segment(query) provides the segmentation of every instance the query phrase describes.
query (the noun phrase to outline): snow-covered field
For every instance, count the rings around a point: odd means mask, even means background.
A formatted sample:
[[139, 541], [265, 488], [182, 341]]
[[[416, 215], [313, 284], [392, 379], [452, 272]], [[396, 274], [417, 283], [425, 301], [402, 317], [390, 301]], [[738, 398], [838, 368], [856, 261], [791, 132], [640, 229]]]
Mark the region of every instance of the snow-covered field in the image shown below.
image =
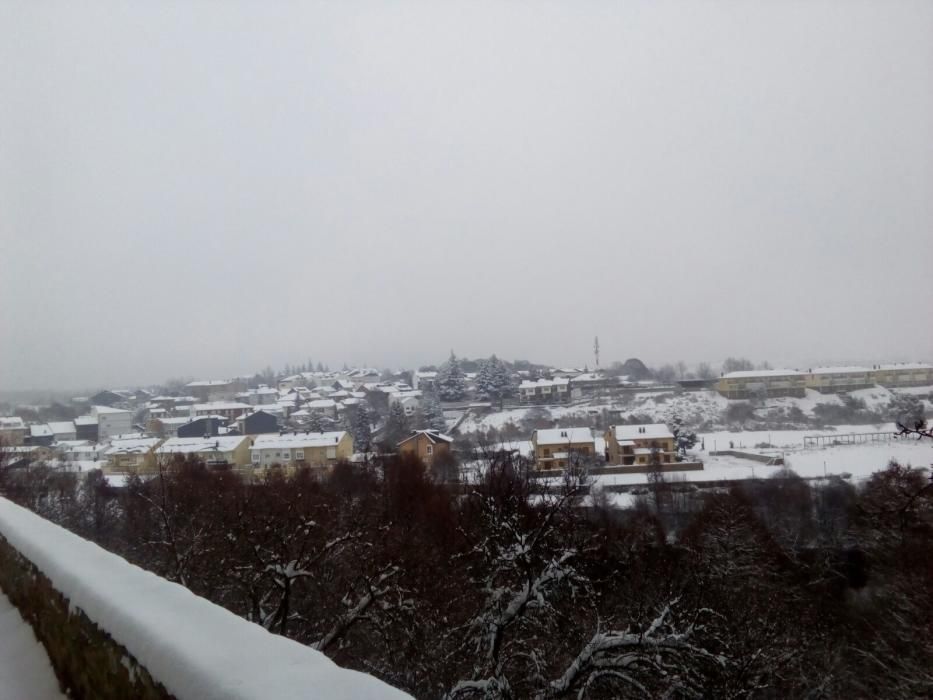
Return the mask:
[[0, 700], [59, 700], [65, 697], [61, 692], [45, 650], [35, 636], [31, 627], [25, 622], [17, 609], [12, 605], [7, 597], [0, 593]]
[[[891, 459], [917, 467], [929, 467], [933, 461], [933, 442], [900, 437], [889, 442], [834, 446], [819, 448], [803, 448], [802, 440], [803, 435], [822, 434], [809, 431], [771, 431], [770, 436], [773, 445], [781, 445], [785, 449], [749, 449], [748, 451], [761, 454], [783, 454], [788, 467], [803, 478], [820, 478], [826, 476], [843, 476], [855, 483], [869, 478], [872, 473], [884, 469]], [[693, 455], [704, 462], [704, 469], [700, 471], [670, 472], [665, 474], [667, 481], [702, 482], [739, 480], [753, 478], [766, 478], [779, 471], [780, 467], [770, 466], [733, 456], [711, 456], [706, 452], [695, 451]], [[710, 436], [715, 435], [720, 448], [728, 448], [728, 440], [732, 438], [737, 450], [742, 443], [747, 448], [754, 444], [768, 439], [769, 432], [759, 433], [729, 433], [723, 432], [705, 435], [707, 450], [711, 448]], [[624, 475], [602, 475], [595, 477], [597, 484], [608, 486], [635, 486], [648, 483], [646, 474], [628, 474]]]
[[[884, 432], [894, 434], [897, 430], [893, 422], [863, 425], [840, 425], [830, 429], [778, 430], [736, 431], [718, 431], [698, 434], [698, 438], [705, 444], [706, 451], [730, 449], [730, 441], [735, 449], [751, 450], [762, 453], [779, 453], [783, 451], [803, 448], [805, 436], [837, 436], [846, 434]], [[775, 449], [754, 449], [757, 444], [771, 444]]]

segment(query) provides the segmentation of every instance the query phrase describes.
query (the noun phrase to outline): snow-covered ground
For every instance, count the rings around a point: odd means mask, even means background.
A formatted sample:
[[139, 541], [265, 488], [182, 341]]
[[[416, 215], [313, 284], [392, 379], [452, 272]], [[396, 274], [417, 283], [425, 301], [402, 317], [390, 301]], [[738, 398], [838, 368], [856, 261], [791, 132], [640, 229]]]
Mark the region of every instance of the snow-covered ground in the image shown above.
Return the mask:
[[[826, 476], [845, 476], [855, 483], [869, 478], [872, 473], [884, 469], [891, 459], [917, 467], [929, 467], [933, 461], [933, 444], [929, 441], [899, 438], [890, 442], [847, 445], [803, 449], [802, 444], [803, 431], [772, 431], [772, 444], [785, 445], [785, 449], [748, 450], [759, 454], [783, 454], [787, 466], [803, 478], [820, 478]], [[779, 471], [780, 467], [770, 466], [733, 456], [711, 456], [704, 452], [694, 452], [695, 456], [704, 462], [704, 470], [665, 473], [667, 481], [700, 482], [725, 481], [768, 477]], [[635, 486], [647, 483], [647, 474], [626, 474], [622, 475], [602, 475], [595, 477], [597, 484], [607, 486]], [[744, 433], [718, 433], [715, 435], [738, 438]]]
[[[622, 418], [643, 414], [658, 422], [667, 422], [676, 414], [688, 425], [723, 424], [723, 413], [731, 402], [714, 391], [699, 391], [676, 394], [669, 392], [639, 392], [618, 397], [612, 400], [600, 399], [585, 404], [543, 406], [556, 422], [569, 419], [582, 419], [601, 414], [605, 411], [619, 411]], [[536, 407], [528, 406], [497, 411], [482, 415], [469, 414], [458, 427], [458, 432], [467, 433], [495, 428], [500, 430], [510, 424], [520, 429], [524, 420], [532, 416]], [[933, 387], [915, 387], [892, 390], [877, 386], [871, 388], [850, 392], [851, 396], [865, 401], [866, 409], [878, 411], [887, 406], [897, 393], [911, 394], [922, 398], [928, 415], [933, 414], [933, 403], [929, 400]], [[799, 408], [806, 417], [812, 417], [817, 404], [842, 404], [841, 396], [808, 390], [803, 398], [787, 397], [767, 399], [759, 408], [758, 412], [763, 418], [770, 410]]]
[[897, 431], [894, 423], [879, 423], [864, 425], [838, 425], [832, 429], [778, 430], [736, 431], [718, 431], [698, 434], [698, 438], [705, 444], [706, 451], [730, 449], [730, 441], [734, 448], [764, 453], [772, 453], [776, 450], [755, 449], [755, 445], [770, 444], [778, 451], [803, 448], [804, 437], [813, 436], [837, 436], [846, 434], [884, 432], [893, 434]]
[[[690, 459], [704, 462], [704, 469], [665, 473], [666, 481], [696, 483], [730, 481], [769, 477], [780, 471], [781, 467], [767, 465], [736, 456], [710, 456], [709, 451], [717, 447], [721, 450], [728, 450], [730, 440], [736, 449], [757, 454], [784, 456], [786, 466], [802, 477], [815, 479], [839, 475], [854, 484], [868, 479], [873, 473], [884, 469], [892, 459], [904, 464], [929, 468], [933, 465], [933, 441], [910, 438], [894, 438], [888, 441], [812, 448], [803, 446], [803, 436], [822, 435], [837, 436], [847, 433], [861, 433], [879, 431], [895, 432], [893, 424], [883, 424], [878, 426], [841, 426], [835, 431], [791, 431], [719, 432], [702, 434], [706, 449], [700, 451], [699, 446], [690, 453]], [[593, 479], [596, 487], [636, 487], [648, 484], [647, 473], [631, 474], [595, 475]], [[633, 501], [632, 493], [608, 494], [611, 501], [620, 508], [630, 507]], [[754, 445], [767, 442], [775, 447], [755, 449]]]
[[8, 598], [0, 593], [0, 700], [59, 700], [65, 697], [61, 692], [45, 650], [35, 636], [32, 629], [23, 619], [19, 612], [10, 602]]

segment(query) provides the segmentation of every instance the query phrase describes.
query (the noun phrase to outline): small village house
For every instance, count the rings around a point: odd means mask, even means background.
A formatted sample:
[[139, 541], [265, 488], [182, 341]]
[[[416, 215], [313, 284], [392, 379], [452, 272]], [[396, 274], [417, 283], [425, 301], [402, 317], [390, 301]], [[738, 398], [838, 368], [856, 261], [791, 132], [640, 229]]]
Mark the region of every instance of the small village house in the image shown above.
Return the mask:
[[445, 455], [449, 455], [454, 441], [451, 437], [434, 430], [417, 430], [403, 440], [398, 443], [397, 448], [399, 454], [412, 454], [416, 456], [429, 468], [433, 465], [435, 461]]
[[676, 449], [674, 436], [666, 424], [646, 424], [644, 425], [622, 425], [612, 426], [605, 432], [606, 456], [607, 462], [612, 465], [649, 465], [656, 454], [659, 463], [666, 464], [676, 461]]
[[595, 441], [590, 428], [559, 428], [535, 430], [531, 438], [536, 468], [541, 469], [562, 469], [579, 462], [592, 460], [595, 456]]

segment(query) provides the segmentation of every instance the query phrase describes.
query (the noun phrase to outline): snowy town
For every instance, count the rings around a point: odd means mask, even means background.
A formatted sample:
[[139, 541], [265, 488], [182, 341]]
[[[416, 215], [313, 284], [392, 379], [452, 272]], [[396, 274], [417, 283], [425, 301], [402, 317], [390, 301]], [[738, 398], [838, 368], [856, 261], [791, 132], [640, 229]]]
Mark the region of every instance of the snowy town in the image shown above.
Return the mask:
[[[17, 573], [23, 555], [53, 574], [64, 596], [94, 616], [95, 624], [80, 618], [80, 630], [113, 629], [134, 648], [133, 694], [155, 687], [149, 668], [182, 696], [194, 697], [207, 683], [227, 697], [214, 665], [205, 662], [179, 674], [181, 659], [202, 657], [199, 646], [218, 634], [245, 641], [255, 626], [328, 654], [350, 667], [375, 663], [376, 677], [347, 680], [353, 697], [395, 698], [395, 685], [425, 698], [440, 677], [450, 697], [496, 697], [505, 676], [463, 679], [460, 662], [425, 668], [415, 676], [393, 671], [385, 654], [366, 640], [375, 630], [389, 638], [424, 631], [406, 610], [463, 611], [454, 585], [424, 588], [423, 566], [459, 567], [474, 535], [495, 538], [459, 575], [481, 584], [457, 628], [487, 645], [487, 624], [497, 626], [537, 595], [551, 600], [588, 560], [559, 528], [574, 527], [570, 540], [600, 542], [605, 527], [635, 548], [620, 559], [634, 565], [649, 552], [633, 542], [658, 537], [690, 540], [699, 517], [744, 538], [750, 530], [737, 514], [745, 507], [774, 527], [774, 545], [755, 544], [755, 572], [767, 571], [769, 546], [795, 548], [802, 531], [819, 540], [854, 526], [853, 499], [868, 499], [889, 482], [911, 499], [910, 484], [922, 485], [933, 448], [925, 417], [933, 410], [933, 364], [920, 362], [782, 369], [729, 357], [714, 369], [708, 363], [649, 366], [635, 358], [598, 367], [599, 339], [594, 340], [594, 368], [552, 367], [490, 357], [473, 361], [452, 353], [439, 365], [403, 370], [302, 365], [226, 379], [173, 380], [160, 386], [114, 387], [46, 404], [8, 406], [0, 421], [0, 488], [48, 521], [0, 501], [0, 553]], [[597, 632], [569, 666], [571, 688], [613, 659], [618, 644], [650, 669], [659, 647], [667, 661], [691, 670], [694, 685], [709, 681], [704, 652], [674, 643], [685, 633], [668, 602], [646, 617], [647, 632]], [[177, 593], [142, 578], [120, 558], [56, 529], [55, 521], [241, 615], [246, 627], [228, 630], [216, 610], [180, 597], [170, 615], [160, 606], [130, 625], [125, 616], [144, 589], [161, 601], [175, 600]], [[262, 695], [264, 672], [255, 662], [267, 642], [259, 637], [243, 647], [221, 646], [240, 671], [224, 676], [248, 697]], [[424, 551], [446, 527], [476, 528], [478, 532], [435, 560]], [[545, 617], [527, 611], [529, 632], [503, 638], [508, 649], [540, 634]], [[102, 575], [124, 583], [106, 585], [108, 604], [101, 608], [99, 587], [70, 583], [75, 570], [90, 582]], [[423, 534], [399, 551], [380, 539], [417, 525]], [[41, 653], [27, 692], [50, 680]], [[170, 644], [171, 654], [153, 656], [145, 645], [154, 635]], [[448, 510], [461, 498], [475, 499], [476, 516]], [[199, 620], [197, 633], [177, 637], [181, 616]], [[6, 633], [28, 645], [29, 627], [13, 622]], [[615, 577], [612, 584], [633, 596], [638, 580]], [[117, 681], [95, 675], [82, 682], [92, 689]], [[322, 671], [311, 664], [302, 683], [317, 684]], [[501, 589], [488, 594], [486, 570], [494, 572]], [[790, 652], [775, 643], [764, 664]], [[667, 685], [649, 677], [636, 681], [660, 691]], [[523, 685], [524, 671], [512, 669], [509, 683]], [[325, 593], [317, 587], [323, 576], [337, 584]], [[586, 581], [587, 595], [594, 595], [600, 584]], [[14, 597], [26, 591], [10, 579]]]
[[773, 0], [341, 2], [2, 0], [0, 12], [0, 700], [933, 700], [933, 3], [928, 0]]
[[[674, 478], [689, 482], [716, 482], [748, 478], [757, 464], [760, 475], [791, 462], [807, 479], [840, 475], [864, 479], [885, 464], [870, 461], [885, 452], [912, 461], [928, 459], [913, 443], [898, 440], [896, 423], [929, 414], [933, 392], [933, 364], [903, 363], [797, 369], [741, 369], [713, 375], [708, 365], [681, 371], [686, 377], [677, 380], [675, 367], [652, 371], [635, 358], [610, 370], [542, 367], [520, 369], [495, 357], [462, 363], [454, 353], [436, 368], [402, 371], [356, 368], [333, 371], [303, 367], [277, 375], [190, 381], [175, 387], [110, 388], [60, 404], [22, 407], [21, 415], [0, 416], [0, 433], [7, 463], [24, 467], [37, 460], [81, 473], [99, 469], [116, 488], [131, 474], [152, 475], [175, 455], [195, 455], [212, 468], [233, 468], [249, 479], [259, 479], [270, 469], [329, 469], [339, 462], [364, 463], [388, 454], [412, 452], [431, 470], [436, 462], [445, 464], [439, 478], [455, 481], [470, 477], [488, 452], [507, 450], [526, 460], [541, 475], [578, 466], [600, 475], [599, 484], [637, 492], [658, 464]], [[33, 416], [56, 414], [64, 420], [36, 420]], [[748, 366], [749, 361], [729, 359], [727, 365]]]

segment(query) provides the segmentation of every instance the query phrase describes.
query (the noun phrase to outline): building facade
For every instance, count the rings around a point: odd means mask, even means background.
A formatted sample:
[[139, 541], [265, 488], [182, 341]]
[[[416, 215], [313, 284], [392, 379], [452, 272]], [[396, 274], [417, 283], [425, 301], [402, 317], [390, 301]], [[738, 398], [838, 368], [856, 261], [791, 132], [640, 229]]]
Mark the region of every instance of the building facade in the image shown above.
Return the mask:
[[577, 463], [590, 461], [596, 456], [595, 441], [590, 428], [555, 428], [535, 430], [531, 438], [536, 468], [541, 469], [561, 469]]
[[453, 438], [437, 431], [429, 430], [415, 431], [408, 437], [398, 443], [397, 447], [399, 454], [412, 454], [416, 456], [429, 468], [434, 464], [435, 460], [444, 455], [450, 454]]
[[612, 426], [605, 432], [606, 460], [609, 465], [650, 465], [655, 457], [660, 464], [667, 464], [676, 461], [676, 449], [674, 436], [665, 424], [646, 424], [642, 425], [620, 425]]
[[106, 441], [115, 436], [126, 434], [132, 432], [132, 415], [128, 410], [119, 409], [103, 406], [96, 405], [91, 407], [91, 415], [96, 417], [98, 429], [97, 434], [97, 439], [102, 442]]
[[518, 387], [519, 400], [526, 404], [541, 404], [564, 403], [570, 399], [570, 380], [566, 378], [553, 379], [523, 380]]
[[316, 468], [328, 468], [340, 461], [349, 460], [353, 454], [353, 440], [346, 430], [320, 433], [308, 432], [296, 432], [273, 435], [261, 435], [255, 438], [251, 450], [251, 462], [254, 468], [264, 469], [277, 465], [289, 468], [295, 468], [304, 466]]
[[739, 399], [768, 398], [785, 396], [801, 398], [805, 396], [806, 386], [806, 374], [797, 370], [783, 369], [774, 370], [744, 371], [731, 372], [722, 376], [716, 385], [717, 391], [728, 399]]
[[245, 436], [219, 436], [207, 438], [200, 437], [188, 438], [174, 438], [166, 440], [155, 451], [158, 458], [169, 458], [175, 455], [192, 455], [202, 460], [208, 467], [232, 467], [241, 468], [248, 467], [251, 463], [250, 449], [252, 445], [252, 440]]

